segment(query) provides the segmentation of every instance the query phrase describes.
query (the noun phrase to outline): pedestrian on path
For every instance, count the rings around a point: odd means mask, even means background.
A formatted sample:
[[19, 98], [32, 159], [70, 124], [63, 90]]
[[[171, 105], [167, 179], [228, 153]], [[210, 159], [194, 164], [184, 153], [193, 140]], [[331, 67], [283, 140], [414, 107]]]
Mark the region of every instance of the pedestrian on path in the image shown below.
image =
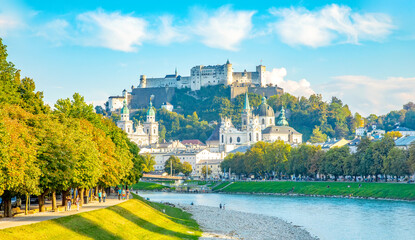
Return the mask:
[[71, 209], [71, 198], [69, 195], [67, 198], [67, 211], [70, 211]]
[[130, 197], [130, 191], [128, 188], [126, 191], [126, 199], [128, 200]]
[[125, 199], [126, 192], [124, 188], [122, 191], [122, 200], [126, 200]]
[[77, 207], [77, 211], [79, 211], [80, 200], [78, 195], [75, 201]]
[[121, 200], [122, 192], [122, 190], [120, 189], [118, 189], [118, 200]]
[[103, 198], [103, 202], [105, 203], [106, 202], [106, 198], [107, 196], [106, 191], [103, 191], [103, 196], [102, 194]]
[[222, 209], [222, 204], [220, 202], [219, 208]]
[[98, 193], [99, 201], [100, 204], [101, 202], [102, 197], [102, 193], [100, 190]]

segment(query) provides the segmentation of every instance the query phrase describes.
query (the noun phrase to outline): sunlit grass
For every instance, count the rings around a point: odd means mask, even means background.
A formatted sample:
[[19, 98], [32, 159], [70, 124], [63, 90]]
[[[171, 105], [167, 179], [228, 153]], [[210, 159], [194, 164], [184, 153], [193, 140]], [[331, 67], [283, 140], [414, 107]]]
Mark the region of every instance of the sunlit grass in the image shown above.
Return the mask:
[[[196, 222], [191, 219], [191, 215], [175, 208], [156, 203], [150, 203], [140, 198], [135, 196], [135, 199], [107, 208], [89, 212], [82, 213], [57, 219], [45, 221], [39, 223], [0, 230], [0, 239], [4, 240], [19, 239], [114, 239], [198, 239], [201, 233]], [[165, 209], [165, 214], [160, 210]]]

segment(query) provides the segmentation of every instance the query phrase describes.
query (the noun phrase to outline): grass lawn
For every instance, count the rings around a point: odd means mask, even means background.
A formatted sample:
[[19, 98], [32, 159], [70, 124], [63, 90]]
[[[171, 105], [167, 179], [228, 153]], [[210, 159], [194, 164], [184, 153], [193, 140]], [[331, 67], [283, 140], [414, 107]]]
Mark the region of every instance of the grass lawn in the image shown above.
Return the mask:
[[[179, 209], [156, 203], [150, 203], [136, 196], [135, 199], [107, 208], [93, 211], [41, 222], [35, 224], [22, 226], [0, 230], [0, 239], [4, 240], [25, 239], [93, 239], [193, 239], [197, 239], [201, 234], [197, 223], [192, 219], [190, 214], [184, 212]], [[165, 209], [165, 213], [160, 212], [161, 209]]]
[[146, 182], [139, 182], [133, 185], [132, 186], [134, 190], [160, 190], [164, 188], [169, 188], [169, 187], [161, 185], [161, 184]]
[[[347, 196], [351, 195], [355, 197], [364, 197], [385, 198], [411, 200], [415, 200], [415, 184], [395, 183], [359, 183], [337, 182], [302, 182], [282, 181], [280, 182], [236, 182], [223, 189], [222, 192], [228, 192], [230, 193], [234, 192], [257, 193], [284, 193], [315, 195], [338, 196]], [[216, 188], [216, 190], [220, 188], [222, 184]], [[359, 188], [359, 184], [363, 185]], [[329, 184], [330, 188], [326, 188]]]

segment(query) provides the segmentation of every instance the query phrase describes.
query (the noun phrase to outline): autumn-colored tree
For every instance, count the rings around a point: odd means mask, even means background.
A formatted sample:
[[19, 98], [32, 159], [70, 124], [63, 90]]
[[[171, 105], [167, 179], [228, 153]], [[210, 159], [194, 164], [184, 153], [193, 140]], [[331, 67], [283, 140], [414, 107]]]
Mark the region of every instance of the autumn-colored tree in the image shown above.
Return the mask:
[[14, 105], [6, 105], [0, 108], [0, 168], [0, 191], [4, 204], [4, 214], [7, 218], [12, 216], [11, 207], [11, 196], [19, 194], [25, 195], [28, 194], [37, 194], [39, 191], [38, 187], [39, 183], [39, 177], [41, 173], [36, 163], [36, 147], [37, 141], [33, 134], [32, 130], [26, 123], [33, 121], [33, 115]]
[[164, 169], [167, 173], [172, 175], [177, 174], [182, 171], [182, 163], [181, 163], [179, 158], [173, 155], [168, 158], [168, 159], [165, 163]]
[[184, 162], [182, 165], [182, 173], [186, 175], [187, 176], [189, 176], [192, 172], [193, 170], [192, 165], [188, 162]]
[[143, 172], [149, 173], [148, 172], [154, 171], [154, 166], [156, 163], [154, 159], [155, 159], [155, 157], [148, 153], [147, 153], [143, 155], [143, 162], [142, 164], [143, 168]]
[[388, 132], [384, 135], [387, 136], [388, 136], [394, 139], [402, 137], [402, 134], [400, 132], [396, 131], [392, 131]]
[[212, 170], [211, 167], [209, 167], [203, 166], [201, 172], [202, 176], [205, 177], [206, 177], [206, 169], [208, 169], [207, 175], [211, 175], [212, 174]]

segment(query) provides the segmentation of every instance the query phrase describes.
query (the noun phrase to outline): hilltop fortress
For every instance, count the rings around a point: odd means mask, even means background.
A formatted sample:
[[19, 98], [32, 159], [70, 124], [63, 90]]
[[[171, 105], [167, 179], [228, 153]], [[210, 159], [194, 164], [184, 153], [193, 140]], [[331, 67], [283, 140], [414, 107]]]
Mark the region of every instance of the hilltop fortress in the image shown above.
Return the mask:
[[168, 74], [164, 77], [156, 78], [149, 78], [145, 75], [141, 75], [138, 87], [131, 86], [131, 93], [124, 90], [122, 96], [110, 96], [107, 105], [108, 110], [114, 111], [122, 108], [124, 99], [126, 99], [128, 104], [131, 109], [136, 109], [146, 107], [148, 99], [153, 95], [153, 102], [155, 107], [159, 108], [164, 103], [171, 102], [175, 93], [175, 89], [189, 89], [189, 91], [197, 91], [204, 87], [218, 85], [225, 85], [231, 87], [231, 94], [230, 98], [232, 99], [241, 94], [248, 92], [256, 93], [268, 97], [283, 93], [283, 89], [275, 85], [267, 84], [265, 77], [266, 67], [262, 65], [258, 65], [255, 72], [249, 72], [245, 70], [242, 72], [233, 72], [232, 64], [228, 61], [222, 65], [213, 65], [205, 66], [201, 65], [195, 66], [190, 69], [190, 76], [182, 76], [177, 73], [177, 68], [174, 74]]

